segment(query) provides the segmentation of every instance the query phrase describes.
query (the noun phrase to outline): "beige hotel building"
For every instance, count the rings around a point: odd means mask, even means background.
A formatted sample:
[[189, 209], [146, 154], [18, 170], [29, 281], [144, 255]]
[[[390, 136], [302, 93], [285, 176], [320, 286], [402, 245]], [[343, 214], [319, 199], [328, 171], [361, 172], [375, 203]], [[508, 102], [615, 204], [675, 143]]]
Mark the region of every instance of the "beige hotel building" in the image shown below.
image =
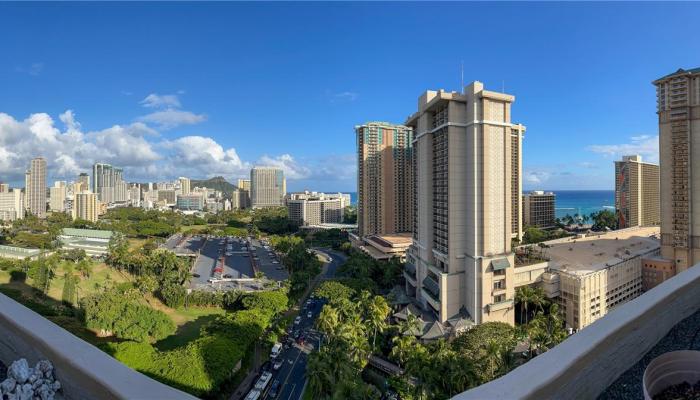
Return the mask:
[[358, 155], [358, 230], [360, 238], [376, 235], [410, 232], [413, 226], [413, 157], [413, 131], [411, 127], [380, 122], [370, 122], [355, 127]]
[[525, 127], [511, 123], [511, 105], [515, 99], [513, 95], [485, 90], [482, 82], [474, 82], [464, 88], [464, 92], [427, 91], [418, 99], [418, 111], [407, 119], [406, 124], [414, 131], [414, 182], [415, 187], [414, 242], [408, 253], [405, 273], [407, 294], [415, 296], [426, 310], [432, 310], [440, 323], [455, 317], [469, 318], [478, 323], [497, 321], [514, 324], [514, 257], [510, 242], [521, 235], [521, 143]]
[[629, 227], [659, 225], [660, 221], [659, 165], [642, 162], [642, 157], [638, 155], [632, 156], [623, 156], [622, 161], [615, 161], [615, 202], [619, 228], [624, 229]]
[[660, 183], [661, 205], [661, 256], [674, 262], [677, 272], [681, 272], [700, 261], [700, 213], [694, 210], [700, 210], [700, 173], [696, 173], [700, 164], [700, 68], [686, 70], [680, 69], [653, 82], [657, 89], [657, 111], [659, 123]]

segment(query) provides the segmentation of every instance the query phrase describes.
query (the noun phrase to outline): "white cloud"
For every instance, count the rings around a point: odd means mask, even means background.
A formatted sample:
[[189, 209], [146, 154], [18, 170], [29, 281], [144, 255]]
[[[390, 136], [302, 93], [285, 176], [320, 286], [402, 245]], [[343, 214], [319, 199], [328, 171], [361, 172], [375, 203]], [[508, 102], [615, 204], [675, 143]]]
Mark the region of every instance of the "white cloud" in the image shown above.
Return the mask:
[[353, 188], [356, 177], [356, 158], [354, 154], [335, 155], [322, 158], [298, 159], [290, 154], [274, 155], [265, 155], [253, 162], [241, 158], [235, 148], [223, 146], [211, 137], [200, 135], [185, 136], [175, 139], [165, 139], [156, 131], [143, 122], [112, 126], [105, 129], [86, 131], [72, 110], [67, 110], [55, 120], [47, 113], [35, 113], [23, 120], [0, 112], [0, 181], [23, 185], [24, 173], [32, 158], [41, 156], [47, 159], [49, 180], [61, 179], [74, 180], [80, 172], [90, 172], [94, 162], [106, 162], [124, 168], [125, 178], [130, 181], [151, 181], [186, 176], [196, 179], [221, 175], [233, 182], [236, 178], [249, 176], [251, 165], [268, 165], [282, 168], [290, 184], [290, 191], [305, 188], [320, 190], [336, 190]]
[[151, 108], [158, 108], [169, 107], [180, 108], [181, 104], [177, 95], [161, 95], [154, 93], [150, 94], [140, 102], [144, 107]]
[[185, 175], [206, 177], [221, 176], [232, 178], [246, 176], [249, 172], [250, 164], [241, 160], [234, 148], [225, 149], [210, 137], [198, 136], [186, 136], [163, 144], [164, 147], [173, 151], [168, 158], [171, 170], [176, 170], [188, 173]]
[[[178, 95], [174, 94], [162, 95], [155, 93], [151, 93], [139, 103], [144, 107], [158, 110], [138, 118], [139, 121], [155, 125], [158, 129], [165, 130], [172, 129], [178, 126], [185, 125], [191, 125], [203, 122], [208, 118], [203, 114], [196, 114], [189, 111], [181, 110], [181, 104]], [[180, 90], [177, 94], [184, 94], [184, 91]]]
[[524, 178], [525, 181], [532, 184], [540, 184], [546, 182], [550, 176], [550, 172], [540, 171], [525, 171]]
[[630, 137], [630, 143], [602, 145], [592, 145], [587, 147], [587, 150], [604, 155], [607, 157], [613, 157], [617, 158], [626, 155], [642, 155], [644, 161], [655, 163], [657, 163], [659, 159], [659, 143], [658, 136], [642, 135]]
[[166, 109], [166, 110], [154, 112], [146, 115], [139, 118], [139, 121], [154, 124], [160, 129], [167, 130], [183, 125], [190, 125], [199, 123], [204, 121], [208, 118], [203, 114], [197, 114], [187, 111], [171, 109]]
[[359, 96], [359, 93], [350, 91], [342, 91], [344, 92], [340, 92], [331, 94], [331, 102], [337, 102], [346, 101], [351, 102], [357, 100]]

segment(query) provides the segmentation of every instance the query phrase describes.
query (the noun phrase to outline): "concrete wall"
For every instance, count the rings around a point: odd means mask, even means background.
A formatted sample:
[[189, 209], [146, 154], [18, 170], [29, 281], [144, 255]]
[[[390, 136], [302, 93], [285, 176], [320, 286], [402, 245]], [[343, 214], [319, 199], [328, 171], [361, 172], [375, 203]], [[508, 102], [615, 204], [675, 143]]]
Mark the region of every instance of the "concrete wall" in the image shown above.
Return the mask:
[[678, 323], [700, 309], [700, 267], [696, 266], [668, 280], [641, 296], [616, 308], [605, 316], [569, 338], [559, 345], [498, 379], [453, 397], [458, 400], [479, 399], [549, 399], [572, 398], [589, 399], [597, 397], [624, 372], [641, 358]]
[[0, 360], [8, 365], [14, 360], [25, 357], [32, 366], [40, 359], [47, 359], [53, 363], [57, 378], [61, 383], [64, 398], [69, 399], [195, 399], [195, 397], [160, 383], [127, 367], [100, 350], [73, 335], [46, 319], [4, 295], [0, 294]]

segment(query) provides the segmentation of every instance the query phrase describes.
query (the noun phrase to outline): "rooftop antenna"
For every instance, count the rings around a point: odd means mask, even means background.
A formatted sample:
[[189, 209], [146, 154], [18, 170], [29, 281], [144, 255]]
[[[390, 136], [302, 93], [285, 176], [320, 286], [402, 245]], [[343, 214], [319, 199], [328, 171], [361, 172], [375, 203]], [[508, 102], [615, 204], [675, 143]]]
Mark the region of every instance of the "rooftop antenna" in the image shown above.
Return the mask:
[[463, 92], [464, 88], [464, 63], [462, 59], [461, 64], [460, 73], [461, 79], [460, 84], [461, 82], [460, 88], [460, 92]]

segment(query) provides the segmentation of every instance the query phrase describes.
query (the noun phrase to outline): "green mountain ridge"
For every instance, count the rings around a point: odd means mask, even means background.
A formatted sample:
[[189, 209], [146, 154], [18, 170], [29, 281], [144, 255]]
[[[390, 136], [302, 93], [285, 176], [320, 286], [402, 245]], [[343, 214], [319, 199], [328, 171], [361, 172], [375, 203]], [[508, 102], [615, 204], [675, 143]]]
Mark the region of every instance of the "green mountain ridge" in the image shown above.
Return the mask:
[[238, 188], [221, 176], [217, 176], [209, 179], [203, 180], [199, 180], [191, 179], [190, 184], [190, 188], [199, 187], [204, 187], [220, 191], [224, 193], [226, 197], [231, 198], [233, 191]]

